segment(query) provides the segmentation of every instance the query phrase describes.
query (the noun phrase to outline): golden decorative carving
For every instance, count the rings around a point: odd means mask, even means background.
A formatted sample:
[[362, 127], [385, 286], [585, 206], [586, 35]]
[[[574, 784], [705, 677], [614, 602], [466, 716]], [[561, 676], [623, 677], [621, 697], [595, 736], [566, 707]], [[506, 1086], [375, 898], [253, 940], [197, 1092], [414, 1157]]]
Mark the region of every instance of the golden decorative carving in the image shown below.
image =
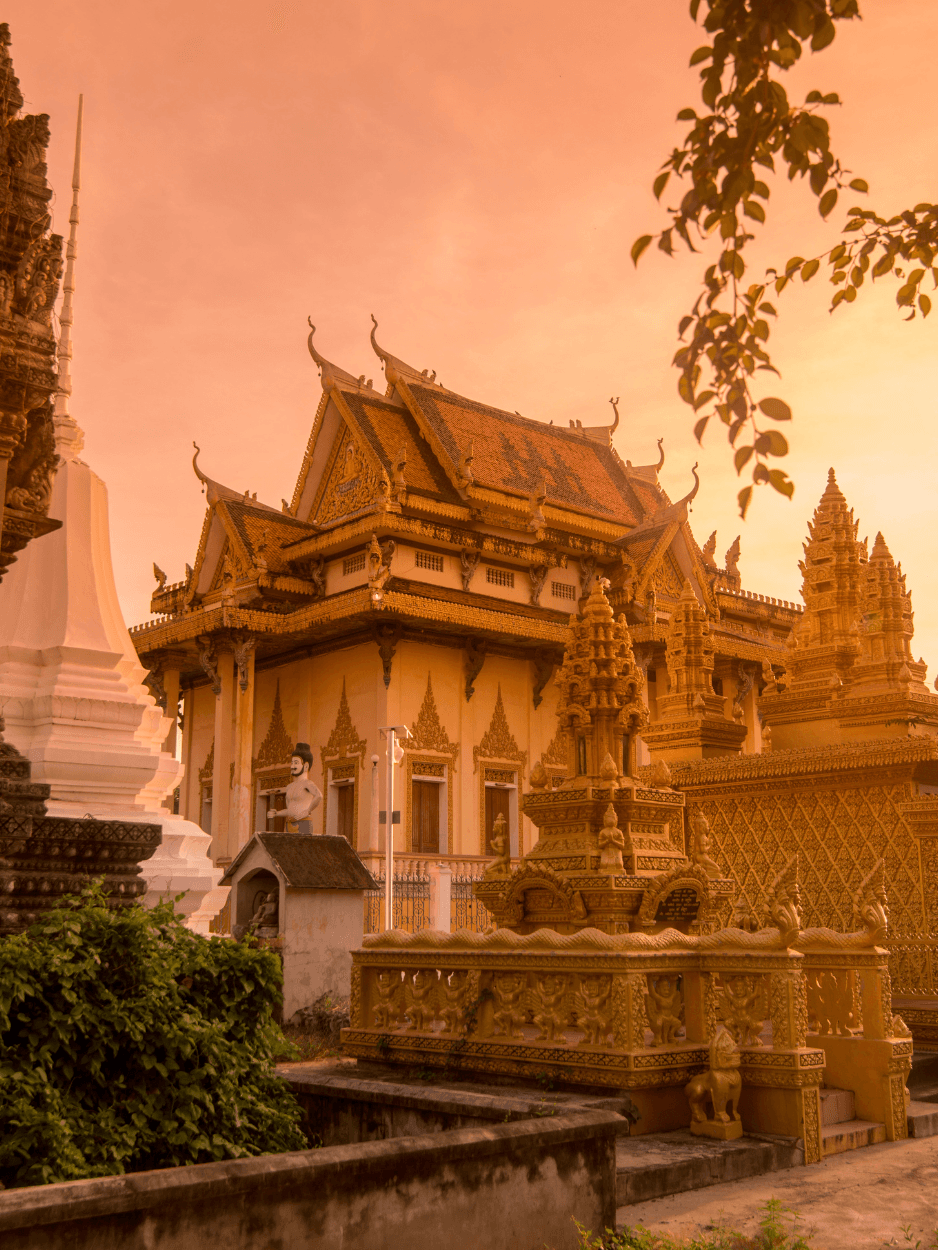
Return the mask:
[[335, 724], [327, 743], [320, 751], [324, 769], [327, 761], [346, 758], [353, 755], [357, 756], [361, 768], [363, 769], [367, 752], [367, 741], [360, 737], [352, 722], [346, 691], [346, 684], [344, 678]]
[[405, 743], [407, 750], [434, 751], [451, 757], [454, 770], [459, 748], [458, 744], [451, 741], [441, 723], [433, 692], [431, 676], [428, 672], [427, 687], [419, 713], [412, 727], [412, 737]]
[[478, 771], [479, 759], [518, 761], [523, 772], [526, 767], [528, 755], [518, 747], [517, 743], [509, 728], [503, 702], [501, 688], [499, 683], [495, 706], [489, 728], [483, 736], [479, 744], [473, 748], [474, 771]]
[[254, 763], [255, 770], [289, 763], [292, 754], [293, 740], [286, 727], [283, 716], [280, 692], [279, 677], [276, 684], [269, 726]]
[[213, 738], [205, 763], [199, 771], [200, 782], [204, 783], [211, 782], [214, 770], [214, 749], [215, 743]]
[[682, 1026], [683, 1005], [679, 988], [669, 976], [659, 977], [649, 974], [647, 981], [648, 988], [644, 998], [647, 1017], [653, 1033], [653, 1046], [669, 1045], [675, 1041]]

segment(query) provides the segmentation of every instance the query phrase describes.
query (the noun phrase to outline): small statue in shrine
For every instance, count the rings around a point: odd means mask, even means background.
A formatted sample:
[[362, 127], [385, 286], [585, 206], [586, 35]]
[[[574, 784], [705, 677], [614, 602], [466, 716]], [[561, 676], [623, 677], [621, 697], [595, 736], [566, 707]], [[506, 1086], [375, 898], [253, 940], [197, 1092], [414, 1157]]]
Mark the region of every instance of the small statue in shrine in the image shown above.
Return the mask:
[[723, 874], [720, 867], [709, 854], [710, 842], [710, 828], [709, 823], [702, 813], [698, 811], [693, 818], [692, 827], [694, 839], [694, 845], [691, 858], [693, 863], [703, 868], [709, 878], [721, 878]]
[[286, 808], [268, 813], [268, 820], [284, 814], [286, 831], [290, 833], [300, 833], [299, 822], [308, 820], [315, 809], [321, 803], [322, 797], [320, 790], [309, 777], [309, 771], [313, 763], [313, 756], [308, 743], [297, 743], [292, 754], [290, 769], [292, 779], [285, 792]]
[[625, 847], [625, 839], [623, 833], [619, 830], [614, 806], [611, 802], [607, 807], [604, 817], [603, 826], [598, 835], [598, 843], [600, 850], [600, 870], [606, 870], [623, 871], [624, 866], [623, 857], [623, 851]]
[[681, 995], [678, 986], [668, 977], [656, 978], [652, 975], [648, 975], [648, 991], [645, 996], [646, 1011], [653, 1034], [653, 1045], [658, 1046], [673, 1044], [677, 1039], [677, 1034], [682, 1026], [680, 1015], [682, 1010]]
[[264, 897], [247, 927], [247, 931], [260, 938], [276, 938], [279, 933], [279, 903], [277, 891], [270, 891]]

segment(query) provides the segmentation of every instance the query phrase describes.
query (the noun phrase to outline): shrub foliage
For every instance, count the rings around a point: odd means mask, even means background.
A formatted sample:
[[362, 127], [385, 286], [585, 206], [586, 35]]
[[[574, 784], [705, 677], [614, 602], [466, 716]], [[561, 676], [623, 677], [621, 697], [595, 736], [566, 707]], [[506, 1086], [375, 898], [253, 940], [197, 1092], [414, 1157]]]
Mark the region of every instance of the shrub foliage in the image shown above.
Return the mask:
[[0, 1181], [7, 1186], [30, 1185], [305, 1148], [298, 1106], [287, 1087], [272, 1072], [279, 1031], [271, 1015], [282, 994], [279, 962], [269, 951], [220, 938], [206, 939], [188, 930], [168, 902], [148, 911], [139, 906], [110, 910], [102, 894], [93, 888], [48, 913], [25, 933], [0, 940]]

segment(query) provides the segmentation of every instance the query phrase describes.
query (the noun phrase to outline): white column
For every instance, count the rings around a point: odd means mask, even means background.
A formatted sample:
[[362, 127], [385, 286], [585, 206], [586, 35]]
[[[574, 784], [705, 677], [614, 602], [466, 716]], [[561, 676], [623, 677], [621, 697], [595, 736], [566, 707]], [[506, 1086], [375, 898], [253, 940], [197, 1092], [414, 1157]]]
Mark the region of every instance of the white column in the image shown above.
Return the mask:
[[433, 863], [428, 864], [430, 879], [429, 924], [431, 930], [442, 932], [451, 932], [452, 869], [449, 864], [441, 862]]

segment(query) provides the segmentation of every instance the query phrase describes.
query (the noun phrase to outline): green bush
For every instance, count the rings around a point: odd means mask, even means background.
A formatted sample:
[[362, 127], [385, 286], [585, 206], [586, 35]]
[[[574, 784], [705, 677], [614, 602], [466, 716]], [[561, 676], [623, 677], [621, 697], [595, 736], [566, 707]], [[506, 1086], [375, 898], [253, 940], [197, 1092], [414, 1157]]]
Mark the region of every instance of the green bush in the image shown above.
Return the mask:
[[757, 1233], [745, 1235], [726, 1227], [715, 1227], [693, 1238], [674, 1237], [665, 1232], [655, 1232], [640, 1226], [628, 1226], [618, 1231], [608, 1230], [598, 1238], [578, 1224], [580, 1236], [580, 1250], [815, 1250], [814, 1246], [799, 1233], [799, 1214], [784, 1206], [779, 1199], [771, 1198], [762, 1209]]
[[94, 887], [45, 915], [24, 934], [0, 939], [0, 1182], [9, 1187], [98, 1176], [307, 1148], [299, 1128], [300, 1110], [289, 1090], [272, 1072], [279, 1031], [271, 1015], [281, 999], [281, 973], [278, 959], [267, 950], [220, 938], [206, 939], [188, 930], [167, 902], [149, 911], [137, 905], [113, 911]]

